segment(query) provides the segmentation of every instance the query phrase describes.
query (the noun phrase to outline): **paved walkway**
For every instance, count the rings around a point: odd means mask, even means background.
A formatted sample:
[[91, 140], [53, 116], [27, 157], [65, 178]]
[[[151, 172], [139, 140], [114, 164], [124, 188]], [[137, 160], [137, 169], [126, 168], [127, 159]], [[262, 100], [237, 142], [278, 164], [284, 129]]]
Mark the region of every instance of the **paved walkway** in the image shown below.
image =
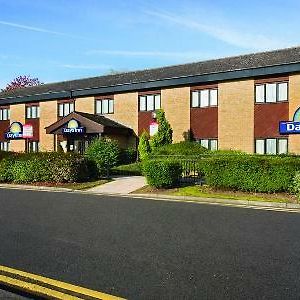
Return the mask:
[[141, 176], [129, 176], [127, 177], [117, 177], [113, 178], [114, 181], [86, 190], [89, 192], [99, 193], [110, 194], [128, 194], [136, 190], [141, 188], [146, 185], [146, 182], [145, 177]]

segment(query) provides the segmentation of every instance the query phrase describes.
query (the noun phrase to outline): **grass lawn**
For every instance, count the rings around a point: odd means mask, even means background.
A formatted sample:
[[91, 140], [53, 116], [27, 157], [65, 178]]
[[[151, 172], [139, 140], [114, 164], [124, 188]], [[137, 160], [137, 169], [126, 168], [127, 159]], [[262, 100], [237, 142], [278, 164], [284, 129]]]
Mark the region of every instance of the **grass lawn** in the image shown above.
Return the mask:
[[[73, 183], [34, 183], [30, 185], [33, 185], [38, 186], [53, 187], [62, 188], [66, 188], [74, 190], [87, 190], [94, 187], [104, 184], [112, 180], [108, 179], [102, 179], [100, 180], [96, 180], [87, 182]], [[28, 185], [30, 184], [25, 184]]]
[[291, 203], [298, 203], [297, 197], [286, 193], [273, 194], [261, 193], [250, 193], [237, 191], [225, 190], [219, 190], [208, 187], [208, 186], [193, 185], [191, 186], [186, 186], [169, 189], [158, 189], [146, 186], [134, 192], [135, 193], [160, 194], [178, 196], [190, 196], [206, 198], [215, 198], [224, 199], [241, 200], [259, 201], [268, 202]]

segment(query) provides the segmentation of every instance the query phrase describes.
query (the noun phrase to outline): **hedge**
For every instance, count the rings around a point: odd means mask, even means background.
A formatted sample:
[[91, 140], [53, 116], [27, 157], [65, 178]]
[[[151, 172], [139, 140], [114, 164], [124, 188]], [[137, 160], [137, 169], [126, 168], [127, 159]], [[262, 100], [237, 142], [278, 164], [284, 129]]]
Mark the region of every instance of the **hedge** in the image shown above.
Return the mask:
[[201, 145], [200, 143], [196, 142], [180, 142], [178, 143], [177, 143], [166, 145], [156, 149], [151, 153], [151, 157], [164, 156], [191, 156], [195, 157], [196, 156], [200, 156], [204, 154], [206, 154], [212, 152], [202, 146]]
[[30, 154], [26, 154], [10, 155], [0, 160], [0, 182], [30, 183], [39, 182], [55, 182], [59, 183], [70, 182], [79, 182], [89, 180], [95, 176], [95, 165], [80, 155], [71, 153], [64, 154], [62, 153], [34, 153]]
[[158, 188], [169, 188], [177, 185], [179, 181], [182, 174], [182, 167], [179, 161], [165, 159], [163, 160], [146, 160], [143, 164], [142, 169], [147, 181], [148, 185]]
[[198, 161], [197, 166], [198, 172], [204, 173], [206, 183], [212, 187], [223, 188], [254, 192], [266, 192], [270, 193], [275, 192], [293, 192], [293, 181], [296, 171], [300, 170], [300, 159], [296, 157], [270, 157], [254, 155], [233, 155], [231, 156], [216, 156], [202, 159]]

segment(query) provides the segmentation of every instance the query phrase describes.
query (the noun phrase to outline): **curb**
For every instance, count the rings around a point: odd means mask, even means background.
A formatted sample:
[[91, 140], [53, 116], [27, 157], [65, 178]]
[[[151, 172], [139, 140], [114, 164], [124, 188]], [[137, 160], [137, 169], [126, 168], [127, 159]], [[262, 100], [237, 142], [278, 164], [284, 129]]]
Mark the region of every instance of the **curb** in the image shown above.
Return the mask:
[[0, 284], [2, 285], [27, 294], [48, 299], [85, 299], [94, 300], [98, 299], [107, 300], [122, 300], [123, 298], [118, 297], [107, 294], [67, 283], [37, 275], [18, 270], [3, 266], [0, 266]]
[[243, 207], [263, 207], [268, 208], [291, 209], [295, 209], [300, 210], [300, 204], [292, 203], [268, 202], [248, 200], [236, 200], [232, 199], [212, 198], [206, 198], [191, 196], [176, 196], [161, 194], [144, 194], [132, 193], [128, 194], [108, 193], [102, 193], [94, 192], [86, 190], [75, 190], [67, 188], [48, 187], [42, 186], [21, 185], [5, 184], [0, 184], [0, 189], [7, 189], [30, 190], [36, 191], [55, 192], [61, 192], [76, 193], [93, 195], [110, 196], [115, 196], [139, 199], [169, 200], [171, 201], [200, 203], [213, 204], [222, 204], [233, 205]]
[[129, 195], [136, 198], [150, 198], [168, 200], [178, 201], [185, 202], [194, 202], [214, 204], [230, 204], [239, 206], [256, 207], [254, 206], [261, 207], [279, 208], [286, 209], [300, 209], [300, 204], [289, 203], [269, 202], [258, 201], [248, 200], [239, 200], [215, 198], [207, 198], [188, 196], [176, 196], [160, 194], [135, 194], [133, 193]]

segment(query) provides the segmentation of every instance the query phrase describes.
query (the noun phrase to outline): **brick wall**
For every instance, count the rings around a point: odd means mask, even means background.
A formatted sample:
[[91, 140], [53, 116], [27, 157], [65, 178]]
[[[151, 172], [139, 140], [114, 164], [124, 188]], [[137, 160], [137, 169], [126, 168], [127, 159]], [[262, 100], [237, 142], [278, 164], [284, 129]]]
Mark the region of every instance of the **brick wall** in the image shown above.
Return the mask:
[[[10, 108], [10, 119], [11, 123], [15, 122], [19, 122], [23, 124], [25, 123], [25, 104], [18, 104], [14, 105], [11, 105]], [[11, 140], [10, 145], [10, 149], [11, 151], [20, 152], [24, 152], [25, 150], [25, 140]]]
[[[289, 120], [292, 121], [295, 112], [300, 106], [300, 75], [291, 75], [289, 79]], [[293, 134], [289, 136], [289, 152], [292, 153], [300, 154], [300, 135], [294, 135]]]
[[241, 81], [228, 82], [219, 84], [219, 100], [218, 123], [218, 127], [219, 149], [231, 149], [244, 151], [252, 154], [254, 150], [254, 80], [243, 80]]
[[75, 110], [80, 112], [91, 113], [89, 114], [94, 114], [95, 98], [93, 97], [87, 97], [83, 98], [77, 98], [75, 102]]
[[54, 149], [54, 135], [50, 134], [46, 134], [45, 127], [49, 126], [50, 125], [57, 121], [57, 101], [48, 101], [44, 102], [40, 102], [40, 150], [43, 151], [53, 151]]
[[135, 134], [137, 135], [138, 133], [138, 93], [134, 92], [130, 93], [118, 94], [114, 95], [114, 114], [110, 114], [105, 116], [106, 117], [114, 120], [128, 127], [133, 129]]
[[190, 87], [182, 87], [178, 88], [170, 88], [161, 90], [161, 101], [162, 107], [166, 113], [166, 117], [170, 124], [173, 130], [173, 142], [183, 141], [185, 136], [190, 129]]

